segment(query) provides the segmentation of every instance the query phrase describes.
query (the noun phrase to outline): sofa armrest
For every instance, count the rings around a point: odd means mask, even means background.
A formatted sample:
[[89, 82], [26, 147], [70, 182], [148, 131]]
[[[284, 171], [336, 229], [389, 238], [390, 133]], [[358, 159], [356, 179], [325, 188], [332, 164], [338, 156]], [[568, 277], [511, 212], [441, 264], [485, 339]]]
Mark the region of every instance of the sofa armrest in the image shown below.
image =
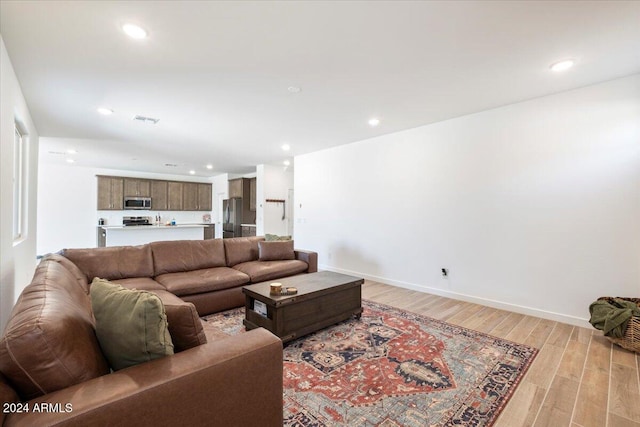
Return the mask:
[[[17, 394], [14, 389], [10, 387], [5, 377], [0, 373], [0, 401], [3, 405], [8, 404], [21, 402]], [[2, 426], [5, 418], [7, 415], [4, 407], [0, 409], [0, 426]]]
[[[282, 427], [283, 421], [283, 354], [281, 341], [267, 330], [260, 328], [242, 334], [192, 348], [177, 354], [118, 371], [32, 400], [28, 413], [8, 415], [3, 426], [32, 426], [36, 425], [77, 426], [99, 425], [138, 426], [177, 425], [202, 426], [238, 426], [257, 425]], [[50, 403], [61, 412], [35, 413], [35, 403]]]
[[306, 262], [308, 264], [308, 268], [307, 272], [309, 273], [318, 272], [317, 262], [318, 264], [317, 256], [317, 252], [304, 250], [295, 249], [294, 251], [296, 259]]

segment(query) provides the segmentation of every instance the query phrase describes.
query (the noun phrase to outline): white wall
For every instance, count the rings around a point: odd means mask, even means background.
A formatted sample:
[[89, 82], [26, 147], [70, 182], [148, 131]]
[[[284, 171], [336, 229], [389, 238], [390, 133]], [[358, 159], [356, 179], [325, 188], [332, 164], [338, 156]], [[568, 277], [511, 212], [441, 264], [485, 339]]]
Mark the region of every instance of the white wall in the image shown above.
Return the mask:
[[[2, 38], [0, 37], [0, 116], [0, 248], [0, 332], [4, 328], [17, 297], [32, 278], [36, 264], [36, 205], [38, 162], [38, 134], [31, 117]], [[23, 240], [13, 243], [13, 157], [14, 125], [15, 121], [19, 123], [27, 140], [27, 188], [25, 236]]]
[[[92, 168], [73, 165], [59, 165], [41, 162], [39, 176], [38, 209], [38, 226], [37, 253], [41, 255], [65, 248], [96, 247], [96, 228], [98, 224], [98, 218], [106, 218], [108, 226], [122, 224], [122, 216], [154, 216], [159, 212], [164, 223], [174, 218], [179, 223], [203, 223], [203, 215], [211, 212], [149, 211], [130, 210], [120, 211], [97, 211], [97, 182], [96, 175], [122, 176], [144, 178], [202, 182], [211, 182], [211, 180], [203, 178]], [[214, 184], [212, 191], [214, 197], [216, 192]]]
[[286, 200], [289, 204], [288, 198], [289, 190], [293, 188], [293, 173], [282, 166], [268, 165], [263, 164], [257, 166], [256, 197], [256, 231], [257, 235], [271, 234], [282, 235], [289, 235], [291, 232], [288, 219], [289, 213], [287, 212], [284, 219], [282, 218], [283, 214], [283, 204], [278, 203], [266, 202], [265, 199], [277, 199]]
[[[640, 296], [640, 74], [529, 101], [297, 157], [295, 169], [295, 246], [318, 251], [320, 268], [351, 273], [382, 282], [550, 318], [585, 326], [590, 302], [602, 295]], [[449, 280], [441, 279], [440, 268], [450, 270]]]

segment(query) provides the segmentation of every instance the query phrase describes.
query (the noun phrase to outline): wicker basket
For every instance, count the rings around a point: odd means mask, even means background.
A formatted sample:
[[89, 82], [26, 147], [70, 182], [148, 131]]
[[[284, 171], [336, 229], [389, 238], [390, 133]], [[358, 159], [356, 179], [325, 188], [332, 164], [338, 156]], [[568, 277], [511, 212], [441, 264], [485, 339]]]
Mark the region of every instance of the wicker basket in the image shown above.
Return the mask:
[[[612, 342], [628, 350], [640, 353], [640, 316], [632, 316], [625, 331], [624, 337], [620, 338], [606, 337]], [[626, 298], [618, 297], [618, 299], [634, 302], [640, 307], [640, 298]], [[615, 299], [612, 297], [602, 297], [597, 300], [605, 300], [610, 303]]]

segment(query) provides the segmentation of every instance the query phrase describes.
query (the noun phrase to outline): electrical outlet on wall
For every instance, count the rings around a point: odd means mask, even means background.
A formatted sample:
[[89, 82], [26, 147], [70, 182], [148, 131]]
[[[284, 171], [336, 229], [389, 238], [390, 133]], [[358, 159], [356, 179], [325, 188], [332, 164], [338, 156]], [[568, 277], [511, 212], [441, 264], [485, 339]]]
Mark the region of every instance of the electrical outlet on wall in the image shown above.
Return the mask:
[[450, 273], [449, 269], [445, 268], [441, 268], [440, 270], [441, 278], [442, 283], [441, 281], [442, 286], [448, 288], [446, 289], [451, 289], [451, 281], [449, 280], [450, 274]]

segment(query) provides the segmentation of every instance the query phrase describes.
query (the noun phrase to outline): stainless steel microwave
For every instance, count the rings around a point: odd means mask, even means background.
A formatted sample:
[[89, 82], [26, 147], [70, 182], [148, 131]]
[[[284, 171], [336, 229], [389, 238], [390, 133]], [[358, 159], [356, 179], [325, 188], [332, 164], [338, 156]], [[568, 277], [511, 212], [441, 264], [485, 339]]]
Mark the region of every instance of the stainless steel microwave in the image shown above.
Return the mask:
[[124, 210], [151, 210], [151, 197], [124, 197]]

